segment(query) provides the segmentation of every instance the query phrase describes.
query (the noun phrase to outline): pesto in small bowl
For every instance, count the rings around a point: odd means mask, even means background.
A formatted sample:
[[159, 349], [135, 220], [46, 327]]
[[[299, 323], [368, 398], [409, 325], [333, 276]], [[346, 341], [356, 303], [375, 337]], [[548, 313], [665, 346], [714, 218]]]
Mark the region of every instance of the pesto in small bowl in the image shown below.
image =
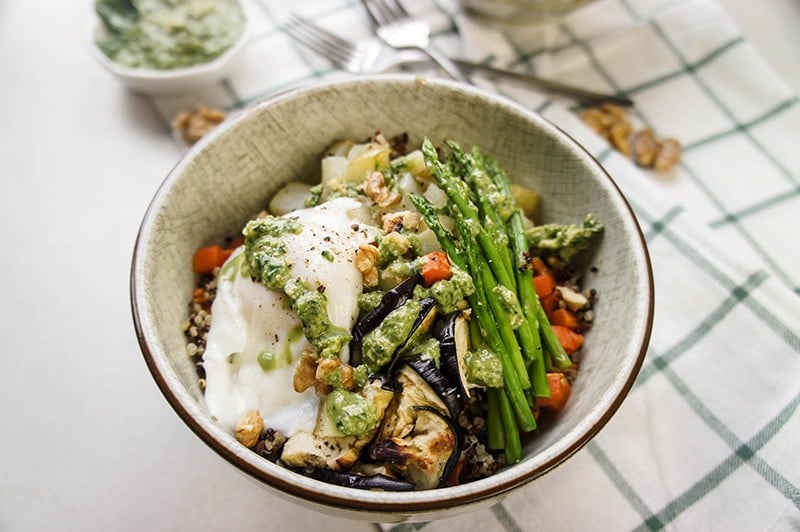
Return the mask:
[[184, 0], [179, 2], [170, 0], [96, 0], [95, 9], [105, 30], [104, 34], [97, 37], [96, 44], [104, 54], [116, 63], [125, 67], [164, 70], [188, 67], [205, 63], [217, 58], [232, 46], [244, 31], [246, 17], [237, 0]]

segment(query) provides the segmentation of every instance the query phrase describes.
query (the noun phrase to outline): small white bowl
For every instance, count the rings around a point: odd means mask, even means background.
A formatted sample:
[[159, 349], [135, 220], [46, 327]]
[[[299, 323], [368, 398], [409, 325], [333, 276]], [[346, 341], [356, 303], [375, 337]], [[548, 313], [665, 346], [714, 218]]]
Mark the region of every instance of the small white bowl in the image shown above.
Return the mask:
[[246, 17], [243, 30], [235, 42], [223, 53], [211, 61], [188, 67], [162, 70], [158, 69], [126, 67], [115, 62], [104, 53], [96, 44], [96, 40], [104, 34], [105, 30], [101, 22], [96, 21], [90, 33], [89, 50], [92, 57], [129, 89], [136, 92], [152, 95], [171, 95], [194, 92], [214, 83], [227, 75], [235, 65], [235, 60], [241, 53], [247, 40], [248, 30], [248, 23]]

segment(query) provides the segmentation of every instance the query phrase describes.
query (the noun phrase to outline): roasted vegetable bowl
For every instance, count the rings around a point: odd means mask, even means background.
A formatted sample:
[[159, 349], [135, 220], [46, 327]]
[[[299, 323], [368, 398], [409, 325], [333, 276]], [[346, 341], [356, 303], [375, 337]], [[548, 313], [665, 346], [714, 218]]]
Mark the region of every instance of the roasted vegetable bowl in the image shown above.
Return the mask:
[[[612, 415], [631, 386], [644, 354], [652, 321], [651, 275], [646, 251], [633, 215], [611, 179], [576, 143], [538, 117], [500, 99], [453, 84], [399, 76], [333, 83], [295, 91], [258, 105], [200, 142], [171, 173], [149, 207], [137, 242], [132, 273], [134, 319], [146, 361], [169, 402], [196, 433], [227, 460], [281, 494], [320, 510], [373, 520], [428, 519], [482, 505], [553, 468], [586, 443]], [[622, 333], [613, 317], [625, 313], [629, 327]], [[469, 111], [470, 120], [447, 120]]]

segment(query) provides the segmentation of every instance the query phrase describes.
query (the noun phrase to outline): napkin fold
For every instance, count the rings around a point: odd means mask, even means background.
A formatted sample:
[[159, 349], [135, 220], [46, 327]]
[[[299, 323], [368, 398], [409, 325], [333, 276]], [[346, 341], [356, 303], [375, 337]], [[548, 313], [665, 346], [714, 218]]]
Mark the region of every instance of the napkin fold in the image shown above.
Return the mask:
[[[434, 522], [381, 525], [383, 529], [440, 531], [461, 530], [800, 530], [800, 460], [796, 459], [800, 430], [800, 267], [800, 156], [795, 144], [800, 126], [798, 98], [754, 50], [719, 5], [711, 0], [598, 0], [556, 23], [535, 28], [496, 28], [459, 12], [452, 0], [406, 0], [408, 10], [432, 23], [434, 44], [447, 53], [604, 92], [625, 92], [636, 104], [630, 115], [635, 128], [649, 127], [660, 137], [676, 137], [684, 146], [680, 164], [664, 175], [640, 168], [582, 123], [574, 102], [509, 82], [473, 77], [476, 85], [514, 100], [546, 117], [582, 143], [604, 166], [631, 203], [648, 242], [656, 283], [656, 317], [650, 348], [635, 387], [607, 427], [582, 450], [552, 472], [514, 492], [489, 509]], [[291, 86], [344, 75], [322, 59], [290, 40], [281, 28], [290, 8], [354, 40], [372, 33], [359, 3], [337, 4], [316, 0], [289, 7], [272, 0], [246, 0], [252, 36], [241, 64], [231, 76], [200, 94], [151, 100], [166, 124], [179, 111], [200, 103], [235, 110]]]

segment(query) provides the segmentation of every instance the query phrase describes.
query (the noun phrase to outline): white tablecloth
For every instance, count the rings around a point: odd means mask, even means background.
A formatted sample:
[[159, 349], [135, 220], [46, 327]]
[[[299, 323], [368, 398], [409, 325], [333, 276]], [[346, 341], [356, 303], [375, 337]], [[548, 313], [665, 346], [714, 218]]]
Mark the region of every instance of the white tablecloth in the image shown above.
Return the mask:
[[[650, 353], [636, 388], [607, 429], [571, 461], [488, 511], [425, 528], [542, 529], [798, 529], [800, 466], [793, 453], [798, 439], [798, 326], [797, 311], [796, 224], [800, 163], [796, 148], [800, 61], [799, 6], [789, 1], [771, 2], [769, 7], [731, 0], [722, 3], [749, 34], [744, 34], [711, 2], [692, 2], [705, 13], [686, 12], [670, 21], [670, 11], [653, 12], [654, 1], [609, 1], [620, 16], [598, 16], [597, 23], [631, 23], [606, 35], [577, 34], [574, 62], [532, 63], [544, 73], [560, 76], [568, 65], [577, 73], [596, 72], [587, 84], [630, 91], [638, 82], [596, 65], [628, 50], [618, 39], [658, 38], [676, 83], [692, 85], [691, 93], [673, 92], [674, 104], [663, 108], [652, 85], [632, 92], [643, 121], [689, 145], [683, 166], [668, 176], [645, 175], [584, 130], [569, 107], [530, 92], [507, 92], [574, 132], [599, 156], [634, 204], [653, 254], [658, 294], [656, 324]], [[9, 285], [1, 304], [6, 383], [0, 386], [0, 530], [91, 530], [288, 529], [371, 530], [370, 524], [320, 517], [268, 495], [226, 465], [187, 430], [161, 398], [138, 353], [128, 303], [129, 260], [138, 223], [153, 192], [181, 153], [165, 126], [172, 108], [186, 103], [147, 99], [124, 92], [86, 53], [92, 6], [65, 2], [13, 3], [0, 7], [0, 101], [8, 121], [0, 131], [4, 190], [0, 212], [7, 248], [0, 263]], [[318, 76], [335, 75], [325, 61], [293, 45], [276, 29], [288, 7], [272, 0], [253, 0], [265, 39], [252, 43], [246, 63], [220, 92], [230, 106]], [[334, 27], [346, 21], [350, 36], [370, 33], [357, 2], [314, 2], [295, 7]], [[452, 32], [450, 2], [433, 2], [440, 26], [436, 45], [463, 53], [465, 43]], [[563, 27], [573, 31], [588, 27], [578, 20]], [[489, 44], [500, 62], [503, 49]], [[727, 37], [715, 44], [707, 37]]]

